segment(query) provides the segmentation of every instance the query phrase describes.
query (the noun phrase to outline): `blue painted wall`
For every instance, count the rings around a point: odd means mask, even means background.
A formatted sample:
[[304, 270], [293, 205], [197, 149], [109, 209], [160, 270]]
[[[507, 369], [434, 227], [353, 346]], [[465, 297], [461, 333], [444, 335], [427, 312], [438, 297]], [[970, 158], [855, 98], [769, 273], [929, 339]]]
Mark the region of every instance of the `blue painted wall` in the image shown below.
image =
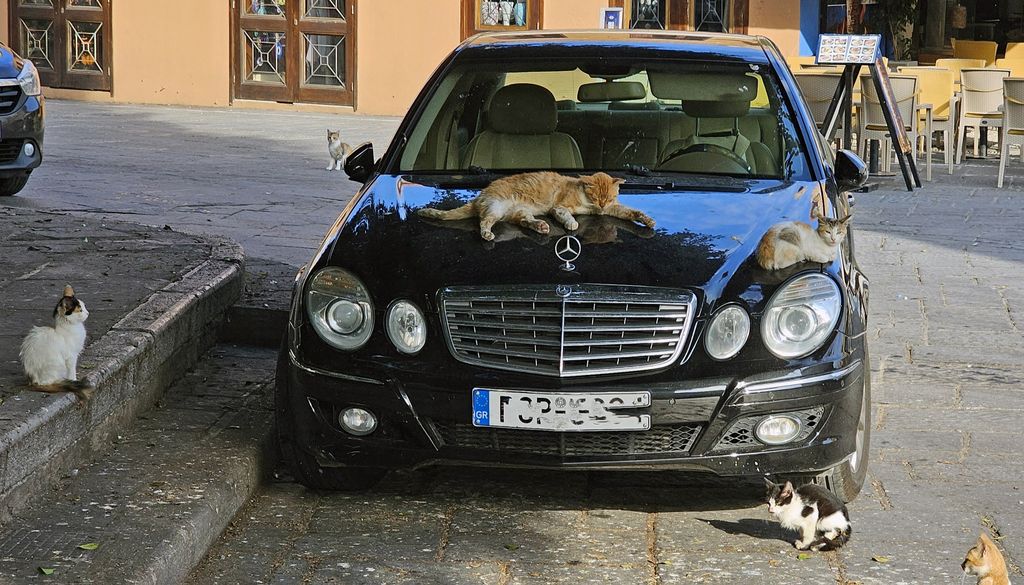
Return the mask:
[[820, 0], [801, 0], [800, 5], [800, 55], [805, 56], [813, 55], [817, 48], [818, 38], [820, 26], [820, 14], [821, 4]]

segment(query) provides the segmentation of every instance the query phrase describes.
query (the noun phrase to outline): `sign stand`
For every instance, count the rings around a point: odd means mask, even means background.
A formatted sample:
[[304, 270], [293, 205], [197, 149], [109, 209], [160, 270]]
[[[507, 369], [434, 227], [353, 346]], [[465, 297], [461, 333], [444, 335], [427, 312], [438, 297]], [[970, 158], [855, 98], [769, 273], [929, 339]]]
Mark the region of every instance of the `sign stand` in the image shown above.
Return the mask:
[[852, 101], [853, 87], [862, 66], [868, 66], [876, 94], [879, 98], [886, 123], [908, 191], [922, 186], [913, 155], [913, 146], [910, 142], [889, 81], [888, 73], [879, 51], [880, 35], [820, 35], [817, 63], [842, 65], [846, 66], [826, 115], [823, 133], [828, 141], [833, 141], [841, 115], [844, 122], [844, 146], [848, 149], [852, 139]]

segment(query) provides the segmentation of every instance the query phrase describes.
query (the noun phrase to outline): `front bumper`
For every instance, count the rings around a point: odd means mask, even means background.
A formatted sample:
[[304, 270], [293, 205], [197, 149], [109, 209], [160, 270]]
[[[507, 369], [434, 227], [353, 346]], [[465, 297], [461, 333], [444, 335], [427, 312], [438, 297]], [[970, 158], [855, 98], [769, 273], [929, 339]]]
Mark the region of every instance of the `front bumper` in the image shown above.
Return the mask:
[[[650, 408], [634, 412], [651, 414], [652, 430], [627, 433], [560, 433], [541, 431], [478, 429], [471, 425], [471, 389], [437, 388], [411, 380], [377, 379], [328, 372], [301, 364], [290, 351], [279, 363], [278, 392], [284, 392], [295, 423], [297, 445], [314, 455], [323, 467], [418, 467], [441, 464], [577, 469], [665, 469], [701, 471], [724, 475], [809, 474], [826, 470], [846, 459], [855, 449], [855, 436], [867, 372], [859, 359], [740, 379], [707, 379], [668, 384], [618, 384], [599, 388], [573, 387], [572, 392], [604, 390], [650, 390], [652, 401]], [[798, 441], [774, 448], [741, 436], [735, 429], [770, 413], [816, 413]], [[341, 408], [357, 406], [373, 411], [381, 421], [377, 432], [359, 438], [343, 432], [336, 423]], [[636, 449], [637, 445], [655, 445], [654, 449]]]
[[[29, 96], [21, 95], [18, 105], [10, 113], [0, 115], [0, 177], [9, 177], [29, 173], [41, 164], [43, 156], [43, 147], [45, 108], [42, 96]], [[31, 142], [34, 151], [31, 155], [26, 154], [24, 145]]]

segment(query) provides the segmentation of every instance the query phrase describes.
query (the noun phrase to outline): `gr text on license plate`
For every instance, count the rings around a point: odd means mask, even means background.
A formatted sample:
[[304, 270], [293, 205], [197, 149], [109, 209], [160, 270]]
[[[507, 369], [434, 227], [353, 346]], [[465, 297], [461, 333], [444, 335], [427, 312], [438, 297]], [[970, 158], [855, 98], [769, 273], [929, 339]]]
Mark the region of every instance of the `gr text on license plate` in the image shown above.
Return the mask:
[[475, 388], [473, 392], [473, 425], [480, 427], [493, 427], [559, 431], [608, 431], [649, 430], [651, 425], [650, 415], [634, 411], [651, 405], [651, 394], [645, 391], [600, 393], [549, 393]]

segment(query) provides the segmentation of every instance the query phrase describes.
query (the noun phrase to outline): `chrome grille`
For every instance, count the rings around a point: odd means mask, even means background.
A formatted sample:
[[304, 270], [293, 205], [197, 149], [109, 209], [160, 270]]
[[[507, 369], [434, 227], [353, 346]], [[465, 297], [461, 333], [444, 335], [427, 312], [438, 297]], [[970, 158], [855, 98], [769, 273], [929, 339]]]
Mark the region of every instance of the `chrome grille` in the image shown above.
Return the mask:
[[564, 297], [556, 293], [556, 285], [499, 289], [470, 287], [446, 288], [440, 292], [440, 305], [449, 347], [456, 359], [474, 365], [563, 377], [632, 372], [655, 369], [671, 364], [681, 355], [690, 329], [695, 303], [694, 295], [686, 291], [595, 285], [583, 285], [562, 289]]
[[7, 114], [13, 112], [16, 108], [20, 100], [22, 91], [20, 85], [7, 85], [5, 86], [0, 86], [0, 114]]
[[442, 423], [435, 421], [434, 426], [446, 446], [505, 452], [511, 452], [566, 456], [614, 455], [635, 455], [689, 452], [702, 427], [698, 425], [672, 425], [655, 427], [648, 431], [610, 432], [574, 432], [570, 433], [508, 429], [481, 428], [462, 423]]

